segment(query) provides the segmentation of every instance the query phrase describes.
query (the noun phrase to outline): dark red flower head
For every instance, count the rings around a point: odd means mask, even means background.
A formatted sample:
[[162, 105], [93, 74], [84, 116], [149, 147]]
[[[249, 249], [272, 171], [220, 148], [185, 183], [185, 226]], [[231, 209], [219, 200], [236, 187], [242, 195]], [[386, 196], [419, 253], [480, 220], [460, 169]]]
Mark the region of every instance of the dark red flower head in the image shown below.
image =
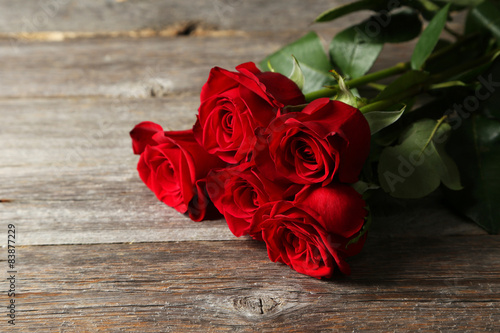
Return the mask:
[[197, 121], [194, 127], [195, 136], [199, 143], [211, 154], [215, 154], [226, 162], [235, 164], [245, 160], [250, 153], [255, 142], [255, 130], [259, 127], [266, 127], [276, 116], [279, 110], [288, 105], [295, 105], [305, 103], [303, 94], [294, 82], [279, 73], [261, 72], [252, 62], [239, 65], [236, 73], [217, 67], [212, 69], [208, 79], [202, 89], [200, 97], [201, 102]]

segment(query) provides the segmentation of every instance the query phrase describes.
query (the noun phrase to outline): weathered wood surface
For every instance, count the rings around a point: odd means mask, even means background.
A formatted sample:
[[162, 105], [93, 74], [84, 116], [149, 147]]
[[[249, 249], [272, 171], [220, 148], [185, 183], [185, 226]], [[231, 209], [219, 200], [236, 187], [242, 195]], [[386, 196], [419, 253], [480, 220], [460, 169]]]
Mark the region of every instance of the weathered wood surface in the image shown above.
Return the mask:
[[[171, 129], [189, 128], [194, 121], [199, 92], [211, 66], [230, 68], [244, 61], [257, 61], [303, 32], [315, 14], [332, 6], [334, 2], [310, 1], [105, 1], [58, 1], [59, 11], [45, 24], [31, 30], [22, 27], [24, 17], [32, 20], [46, 2], [26, 1], [23, 6], [0, 0], [0, 228], [5, 236], [8, 223], [16, 223], [18, 242], [17, 332], [170, 331], [276, 331], [380, 330], [385, 331], [429, 330], [499, 331], [500, 258], [498, 237], [486, 235], [481, 229], [444, 209], [441, 203], [432, 200], [390, 204], [399, 209], [376, 221], [363, 254], [351, 260], [353, 276], [329, 282], [315, 280], [291, 271], [288, 267], [269, 262], [264, 246], [246, 238], [233, 238], [222, 220], [196, 224], [158, 201], [137, 176], [128, 132], [138, 121], [151, 120]], [[412, 44], [390, 45], [375, 66], [380, 68], [409, 57]], [[343, 25], [323, 25], [316, 28], [325, 36], [341, 29]], [[2, 275], [0, 302], [5, 310], [7, 283]], [[232, 14], [223, 16], [211, 9], [226, 3]], [[6, 250], [2, 249], [0, 261], [6, 275]], [[51, 42], [55, 30], [64, 42]], [[3, 310], [0, 331], [7, 327]], [[140, 38], [161, 34], [168, 37]], [[143, 34], [127, 33], [143, 29]]]
[[[287, 42], [296, 39], [297, 35], [288, 33], [281, 34], [249, 34], [215, 37], [207, 36], [130, 39], [124, 38], [71, 40], [64, 43], [48, 42], [21, 42], [13, 44], [7, 41], [0, 44], [1, 98], [28, 97], [105, 96], [133, 98], [142, 98], [168, 96], [184, 93], [198, 94], [207, 77], [210, 68], [217, 66], [232, 68], [241, 63], [249, 61], [257, 62]], [[398, 59], [408, 59], [411, 55], [411, 47], [403, 45], [387, 45], [388, 52], [382, 55], [375, 67], [386, 67], [394, 63], [394, 56]]]
[[324, 1], [320, 0], [255, 1], [231, 0], [170, 0], [166, 1], [148, 0], [108, 0], [104, 1], [94, 0], [79, 1], [75, 0], [25, 0], [21, 4], [5, 0], [0, 0], [0, 32], [18, 34], [22, 39], [27, 33], [52, 31], [69, 32], [95, 32], [93, 33], [140, 30], [148, 28], [160, 30], [187, 22], [195, 22], [207, 28], [221, 30], [270, 31], [303, 31], [317, 15], [335, 5], [349, 2], [349, 0]]
[[353, 277], [327, 282], [297, 274], [286, 266], [269, 262], [264, 245], [256, 241], [180, 242], [131, 244], [25, 247], [19, 248], [19, 323], [16, 327], [23, 333], [38, 326], [40, 332], [116, 332], [120, 331], [157, 332], [197, 331], [206, 332], [229, 331], [243, 332], [262, 331], [300, 332], [356, 331], [498, 331], [500, 327], [500, 238], [493, 236], [455, 237], [403, 237], [398, 239], [383, 237], [370, 237], [363, 254], [351, 260]]

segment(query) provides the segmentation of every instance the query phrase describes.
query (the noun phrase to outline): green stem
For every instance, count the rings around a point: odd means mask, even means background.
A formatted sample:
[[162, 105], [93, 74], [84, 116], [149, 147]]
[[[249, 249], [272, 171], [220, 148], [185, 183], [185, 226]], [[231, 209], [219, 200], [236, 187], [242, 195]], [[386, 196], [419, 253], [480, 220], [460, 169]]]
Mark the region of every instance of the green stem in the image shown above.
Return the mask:
[[[395, 75], [403, 73], [411, 68], [410, 62], [406, 63], [399, 63], [392, 67], [364, 75], [364, 76], [346, 81], [346, 85], [350, 88], [354, 88], [378, 81]], [[428, 62], [441, 57], [446, 56], [450, 53], [455, 51], [470, 42], [474, 42], [477, 38], [479, 34], [471, 34], [469, 35], [459, 37], [455, 43], [446, 46], [430, 55], [426, 62]], [[325, 97], [332, 97], [336, 95], [338, 91], [338, 85], [333, 85], [333, 86], [315, 91], [305, 94], [306, 101], [309, 102], [318, 98]], [[449, 74], [445, 72], [441, 74], [445, 75]], [[441, 82], [438, 79], [437, 82]]]
[[380, 91], [384, 90], [387, 86], [387, 85], [375, 83], [368, 83], [367, 86], [379, 91]]
[[497, 49], [480, 58], [473, 60], [441, 73], [431, 76], [424, 83], [417, 84], [406, 90], [395, 94], [389, 98], [371, 103], [359, 108], [362, 113], [385, 110], [390, 107], [408, 98], [411, 98], [432, 88], [436, 83], [440, 83], [457, 75], [485, 64], [489, 62], [496, 57], [500, 55], [500, 50]]
[[496, 49], [485, 55], [480, 58], [467, 62], [455, 67], [435, 75], [431, 76], [431, 81], [434, 83], [442, 82], [455, 76], [477, 67], [485, 64], [491, 61], [500, 55], [500, 49]]
[[449, 116], [445, 115], [444, 116], [440, 118], [437, 122], [436, 126], [433, 129], [430, 136], [426, 142], [419, 155], [419, 157], [421, 156], [427, 147], [430, 143], [437, 132], [437, 131], [441, 125], [447, 118]]
[[411, 88], [407, 90], [397, 94], [393, 95], [391, 98], [382, 100], [372, 103], [366, 105], [358, 109], [363, 113], [366, 113], [374, 111], [381, 111], [386, 110], [392, 106], [404, 100], [419, 94], [424, 90], [424, 85], [416, 85]]
[[399, 63], [395, 65], [395, 66], [375, 72], [366, 75], [355, 79], [350, 80], [346, 82], [348, 87], [353, 88], [364, 85], [368, 83], [379, 81], [379, 80], [402, 73], [410, 68], [410, 63]]
[[[479, 36], [478, 32], [464, 36], [457, 37], [457, 41], [452, 44], [445, 46], [431, 54], [426, 61], [426, 63], [443, 56], [447, 56], [450, 52], [455, 51], [463, 46], [464, 46], [471, 42], [476, 42]], [[425, 65], [424, 63], [424, 67], [425, 69]]]
[[[395, 65], [395, 66], [375, 72], [365, 75], [364, 76], [346, 81], [346, 85], [350, 88], [354, 88], [373, 82], [395, 75], [402, 73], [410, 68], [410, 63], [399, 63]], [[323, 97], [332, 97], [337, 93], [338, 85], [335, 85], [329, 88], [325, 88], [305, 94], [306, 101], [310, 102], [315, 99]]]

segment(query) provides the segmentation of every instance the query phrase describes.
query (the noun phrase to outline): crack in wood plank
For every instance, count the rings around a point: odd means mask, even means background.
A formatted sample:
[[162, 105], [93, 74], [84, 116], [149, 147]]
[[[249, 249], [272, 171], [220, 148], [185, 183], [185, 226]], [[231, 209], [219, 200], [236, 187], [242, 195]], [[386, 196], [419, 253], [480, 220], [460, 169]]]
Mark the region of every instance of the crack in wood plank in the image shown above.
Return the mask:
[[136, 39], [141, 38], [164, 37], [179, 37], [194, 36], [215, 37], [244, 36], [248, 33], [238, 30], [220, 30], [213, 26], [208, 25], [198, 21], [188, 21], [174, 24], [174, 25], [160, 29], [147, 28], [138, 30], [124, 31], [105, 31], [101, 32], [87, 31], [42, 31], [30, 32], [0, 33], [0, 40], [31, 41], [61, 42], [66, 40], [81, 39], [112, 38], [131, 38]]

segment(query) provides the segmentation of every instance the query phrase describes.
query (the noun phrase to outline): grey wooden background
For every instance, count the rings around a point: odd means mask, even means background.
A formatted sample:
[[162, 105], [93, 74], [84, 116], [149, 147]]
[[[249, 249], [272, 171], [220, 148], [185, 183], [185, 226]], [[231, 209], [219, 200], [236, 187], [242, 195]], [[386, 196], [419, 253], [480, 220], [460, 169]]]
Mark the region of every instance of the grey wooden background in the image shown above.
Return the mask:
[[[350, 16], [336, 23], [310, 26], [313, 17], [324, 10], [346, 1], [245, 1], [241, 0], [175, 1], [0, 1], [0, 230], [1, 330], [24, 332], [71, 332], [284, 331], [451, 331], [499, 331], [500, 251], [499, 236], [489, 236], [480, 229], [448, 211], [433, 199], [403, 204], [393, 202], [393, 211], [376, 221], [363, 253], [351, 260], [352, 276], [333, 281], [321, 281], [295, 273], [286, 266], [269, 262], [264, 245], [245, 238], [234, 238], [223, 221], [194, 223], [163, 204], [142, 184], [135, 170], [137, 156], [133, 156], [128, 132], [140, 121], [151, 120], [171, 129], [189, 128], [194, 121], [201, 87], [213, 65], [230, 69], [245, 61], [256, 61], [312, 28], [327, 38], [362, 16]], [[7, 325], [7, 224], [16, 224], [17, 247], [16, 326]], [[388, 46], [375, 68], [380, 68], [410, 56], [412, 43]]]

